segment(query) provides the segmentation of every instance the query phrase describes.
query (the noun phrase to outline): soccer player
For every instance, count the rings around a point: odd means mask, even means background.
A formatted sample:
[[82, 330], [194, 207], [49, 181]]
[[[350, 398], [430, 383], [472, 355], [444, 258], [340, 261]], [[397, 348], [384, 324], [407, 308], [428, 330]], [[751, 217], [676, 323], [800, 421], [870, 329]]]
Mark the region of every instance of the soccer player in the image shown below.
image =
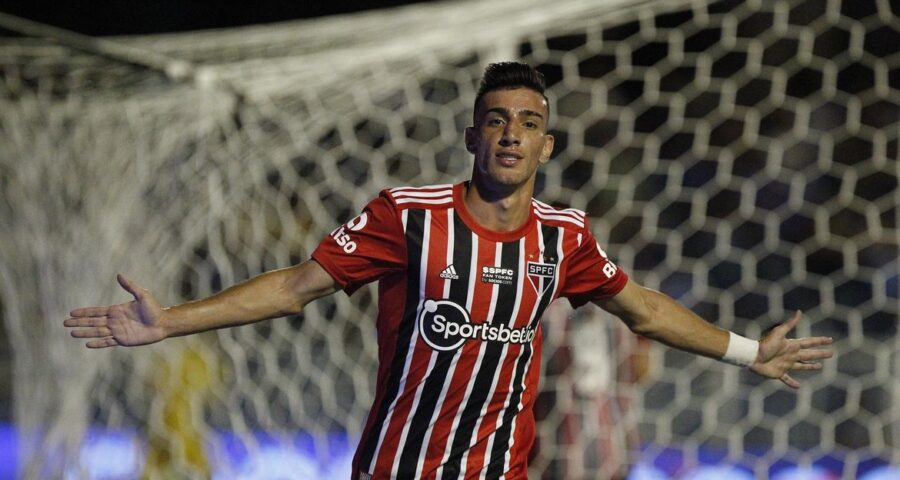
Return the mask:
[[616, 266], [593, 238], [584, 211], [554, 208], [532, 198], [537, 168], [549, 161], [555, 140], [548, 132], [549, 107], [541, 75], [527, 65], [509, 62], [488, 65], [475, 101], [473, 125], [465, 130], [465, 147], [475, 156], [471, 180], [453, 185], [385, 189], [354, 219], [330, 233], [304, 263], [263, 274], [204, 299], [163, 309], [151, 293], [120, 275], [118, 281], [134, 300], [117, 305], [76, 309], [65, 322], [74, 337], [89, 338], [87, 348], [144, 345], [172, 337], [301, 313], [308, 302], [342, 289], [349, 295], [367, 282], [379, 281], [378, 347], [379, 363], [376, 395], [354, 459], [354, 479], [411, 478], [527, 478], [527, 456], [534, 437], [535, 424], [532, 409], [540, 374], [541, 314], [554, 299], [564, 296], [575, 308], [591, 301], [622, 319], [631, 331], [680, 349], [743, 366], [797, 389], [791, 370], [818, 370], [831, 351], [815, 348], [832, 342], [829, 338], [786, 338], [801, 318], [800, 312], [757, 342], [711, 325], [663, 294], [640, 286]]

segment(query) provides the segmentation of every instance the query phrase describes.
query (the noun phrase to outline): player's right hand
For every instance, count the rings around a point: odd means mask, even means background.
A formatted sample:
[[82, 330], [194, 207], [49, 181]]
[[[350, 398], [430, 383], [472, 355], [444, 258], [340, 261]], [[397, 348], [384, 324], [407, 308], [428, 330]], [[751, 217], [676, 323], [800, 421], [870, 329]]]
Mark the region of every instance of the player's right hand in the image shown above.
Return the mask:
[[121, 286], [133, 296], [134, 300], [126, 303], [102, 307], [90, 307], [73, 310], [64, 322], [64, 326], [76, 328], [70, 332], [73, 337], [93, 339], [86, 343], [87, 348], [102, 348], [116, 346], [135, 346], [149, 344], [163, 340], [167, 336], [161, 322], [165, 311], [149, 291], [137, 285], [119, 274], [117, 280]]

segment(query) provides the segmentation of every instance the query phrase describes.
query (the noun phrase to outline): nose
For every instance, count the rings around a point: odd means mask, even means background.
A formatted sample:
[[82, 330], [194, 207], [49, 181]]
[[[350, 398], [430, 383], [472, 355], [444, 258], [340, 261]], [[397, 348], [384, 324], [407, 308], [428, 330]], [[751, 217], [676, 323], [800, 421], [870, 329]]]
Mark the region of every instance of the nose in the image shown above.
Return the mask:
[[520, 142], [520, 134], [519, 130], [516, 125], [512, 122], [508, 122], [505, 126], [503, 133], [500, 140], [500, 144], [505, 147], [507, 146], [518, 145]]

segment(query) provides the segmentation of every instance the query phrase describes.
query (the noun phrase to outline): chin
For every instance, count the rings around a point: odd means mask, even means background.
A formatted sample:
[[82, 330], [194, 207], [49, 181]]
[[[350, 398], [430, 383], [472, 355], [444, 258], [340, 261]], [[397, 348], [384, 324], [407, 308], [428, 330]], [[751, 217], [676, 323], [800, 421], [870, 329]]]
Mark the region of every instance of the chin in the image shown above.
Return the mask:
[[492, 175], [489, 175], [490, 181], [499, 186], [508, 187], [518, 187], [527, 184], [529, 179], [528, 177], [524, 177], [520, 175], [508, 174], [496, 174]]
[[485, 169], [478, 169], [485, 180], [491, 184], [501, 187], [509, 188], [518, 187], [522, 185], [527, 184], [532, 175], [528, 175], [515, 169], [509, 169], [492, 165]]

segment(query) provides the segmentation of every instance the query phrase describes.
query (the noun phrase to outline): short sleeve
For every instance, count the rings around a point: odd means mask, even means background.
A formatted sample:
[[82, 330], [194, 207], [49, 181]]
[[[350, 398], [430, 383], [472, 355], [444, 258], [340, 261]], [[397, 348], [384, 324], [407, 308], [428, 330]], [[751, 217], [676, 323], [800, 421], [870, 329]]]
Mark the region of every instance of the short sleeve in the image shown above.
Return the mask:
[[567, 268], [562, 290], [560, 296], [568, 298], [573, 307], [578, 307], [590, 301], [608, 299], [619, 293], [625, 286], [628, 280], [628, 276], [625, 272], [612, 262], [591, 233], [586, 222], [579, 247], [569, 256]]
[[358, 216], [333, 231], [324, 238], [312, 254], [312, 258], [322, 266], [335, 280], [347, 294], [351, 294], [363, 285], [378, 279], [389, 273], [406, 267], [406, 247], [404, 231], [397, 209], [387, 192], [383, 192], [380, 196], [371, 201]]

